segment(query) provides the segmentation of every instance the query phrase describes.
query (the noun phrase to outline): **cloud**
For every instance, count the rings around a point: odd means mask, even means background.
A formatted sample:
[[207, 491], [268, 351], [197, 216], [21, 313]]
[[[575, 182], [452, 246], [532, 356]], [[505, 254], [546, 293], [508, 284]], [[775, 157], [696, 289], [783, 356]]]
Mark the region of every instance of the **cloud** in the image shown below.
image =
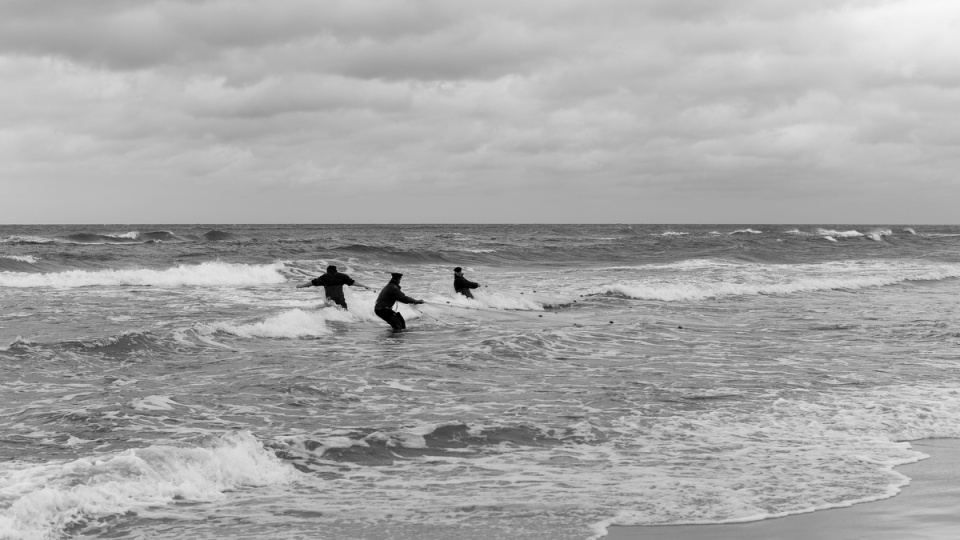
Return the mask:
[[[901, 219], [927, 215], [928, 197], [905, 196], [902, 181], [919, 182], [918, 192], [947, 194], [960, 158], [959, 38], [960, 4], [938, 0], [780, 1], [559, 0], [555, 2], [337, 1], [278, 0], [267, 4], [249, 1], [10, 0], [0, 8], [0, 172], [8, 182], [85, 183], [92, 187], [126, 185], [115, 197], [134, 199], [164, 181], [199, 187], [180, 212], [210, 222], [211, 198], [226, 192], [255, 201], [297, 193], [364, 203], [351, 215], [370, 222], [392, 217], [391, 204], [417, 205], [417, 200], [447, 202], [424, 207], [427, 217], [457, 216], [438, 207], [470, 198], [495, 203], [505, 194], [556, 206], [539, 210], [546, 219], [630, 221], [638, 208], [697, 221], [712, 201], [718, 209], [709, 220], [750, 221], [746, 216], [816, 215], [796, 200], [841, 199], [830, 211], [846, 211], [861, 197], [902, 201]], [[306, 205], [301, 216], [251, 203], [235, 205], [251, 213], [248, 221], [312, 220]], [[502, 204], [499, 216], [526, 221], [528, 207]], [[32, 217], [4, 207], [5, 216]]]

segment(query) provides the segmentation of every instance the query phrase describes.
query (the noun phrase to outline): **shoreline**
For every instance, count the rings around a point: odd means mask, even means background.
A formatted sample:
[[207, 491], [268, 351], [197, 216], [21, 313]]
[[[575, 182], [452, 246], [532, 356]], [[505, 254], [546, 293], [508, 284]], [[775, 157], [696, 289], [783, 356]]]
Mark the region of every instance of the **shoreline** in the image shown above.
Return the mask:
[[911, 442], [913, 448], [930, 456], [928, 459], [896, 467], [897, 471], [909, 477], [912, 481], [892, 498], [849, 506], [751, 522], [708, 525], [610, 526], [604, 540], [804, 540], [812, 538], [820, 540], [856, 540], [867, 538], [874, 540], [929, 539], [960, 538], [960, 515], [955, 510], [960, 497], [960, 439], [923, 439]]

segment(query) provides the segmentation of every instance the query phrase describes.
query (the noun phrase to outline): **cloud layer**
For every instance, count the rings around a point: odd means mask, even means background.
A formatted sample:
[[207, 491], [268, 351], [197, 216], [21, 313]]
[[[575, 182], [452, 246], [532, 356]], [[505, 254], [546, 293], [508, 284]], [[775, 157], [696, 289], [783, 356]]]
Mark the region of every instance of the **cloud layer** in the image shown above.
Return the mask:
[[[0, 187], [9, 194], [0, 205], [3, 222], [498, 222], [954, 222], [960, 165], [960, 4], [948, 1], [615, 0], [538, 2], [380, 1], [205, 1], [15, 0], [0, 5]], [[20, 200], [44, 196], [46, 203], [26, 206]]]

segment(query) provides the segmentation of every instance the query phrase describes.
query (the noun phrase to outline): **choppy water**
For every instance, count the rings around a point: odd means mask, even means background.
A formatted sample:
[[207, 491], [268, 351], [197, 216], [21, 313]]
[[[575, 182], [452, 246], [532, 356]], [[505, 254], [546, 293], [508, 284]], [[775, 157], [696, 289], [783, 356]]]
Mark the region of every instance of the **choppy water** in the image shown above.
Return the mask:
[[[924, 457], [906, 442], [923, 437], [960, 437], [960, 327], [960, 227], [848, 226], [595, 226], [8, 226], [0, 227], [0, 538], [117, 537], [137, 538], [522, 539], [586, 539], [602, 535], [607, 524], [710, 523], [758, 519], [888, 497], [908, 481], [891, 467]], [[393, 335], [372, 311], [375, 292], [347, 287], [348, 312], [321, 305], [322, 291], [294, 287], [331, 264], [378, 290], [394, 270], [404, 272], [404, 292], [431, 303], [402, 309], [411, 331]], [[453, 295], [451, 267], [483, 285], [472, 301]]]

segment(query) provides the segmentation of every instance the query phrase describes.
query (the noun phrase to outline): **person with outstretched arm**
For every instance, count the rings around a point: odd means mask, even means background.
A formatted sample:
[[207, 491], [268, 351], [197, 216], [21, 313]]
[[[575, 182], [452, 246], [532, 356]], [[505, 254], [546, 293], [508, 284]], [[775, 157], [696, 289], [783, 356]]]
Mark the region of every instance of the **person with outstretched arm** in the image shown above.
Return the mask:
[[297, 285], [297, 288], [301, 288], [313, 286], [323, 286], [326, 298], [331, 300], [336, 304], [346, 310], [347, 306], [344, 295], [343, 288], [344, 285], [352, 286], [354, 285], [365, 288], [369, 290], [373, 290], [372, 288], [357, 282], [348, 275], [343, 273], [339, 273], [336, 266], [331, 265], [327, 267], [326, 273], [307, 282]]
[[462, 268], [457, 266], [454, 270], [454, 287], [456, 292], [468, 298], [474, 298], [470, 290], [479, 287], [479, 284], [468, 280], [462, 275]]
[[394, 332], [398, 332], [402, 331], [406, 328], [405, 321], [400, 313], [393, 311], [394, 305], [398, 302], [409, 304], [423, 304], [425, 301], [412, 298], [403, 293], [400, 286], [401, 273], [391, 273], [391, 278], [387, 285], [382, 289], [376, 301], [374, 310], [375, 314], [385, 321], [392, 327]]

